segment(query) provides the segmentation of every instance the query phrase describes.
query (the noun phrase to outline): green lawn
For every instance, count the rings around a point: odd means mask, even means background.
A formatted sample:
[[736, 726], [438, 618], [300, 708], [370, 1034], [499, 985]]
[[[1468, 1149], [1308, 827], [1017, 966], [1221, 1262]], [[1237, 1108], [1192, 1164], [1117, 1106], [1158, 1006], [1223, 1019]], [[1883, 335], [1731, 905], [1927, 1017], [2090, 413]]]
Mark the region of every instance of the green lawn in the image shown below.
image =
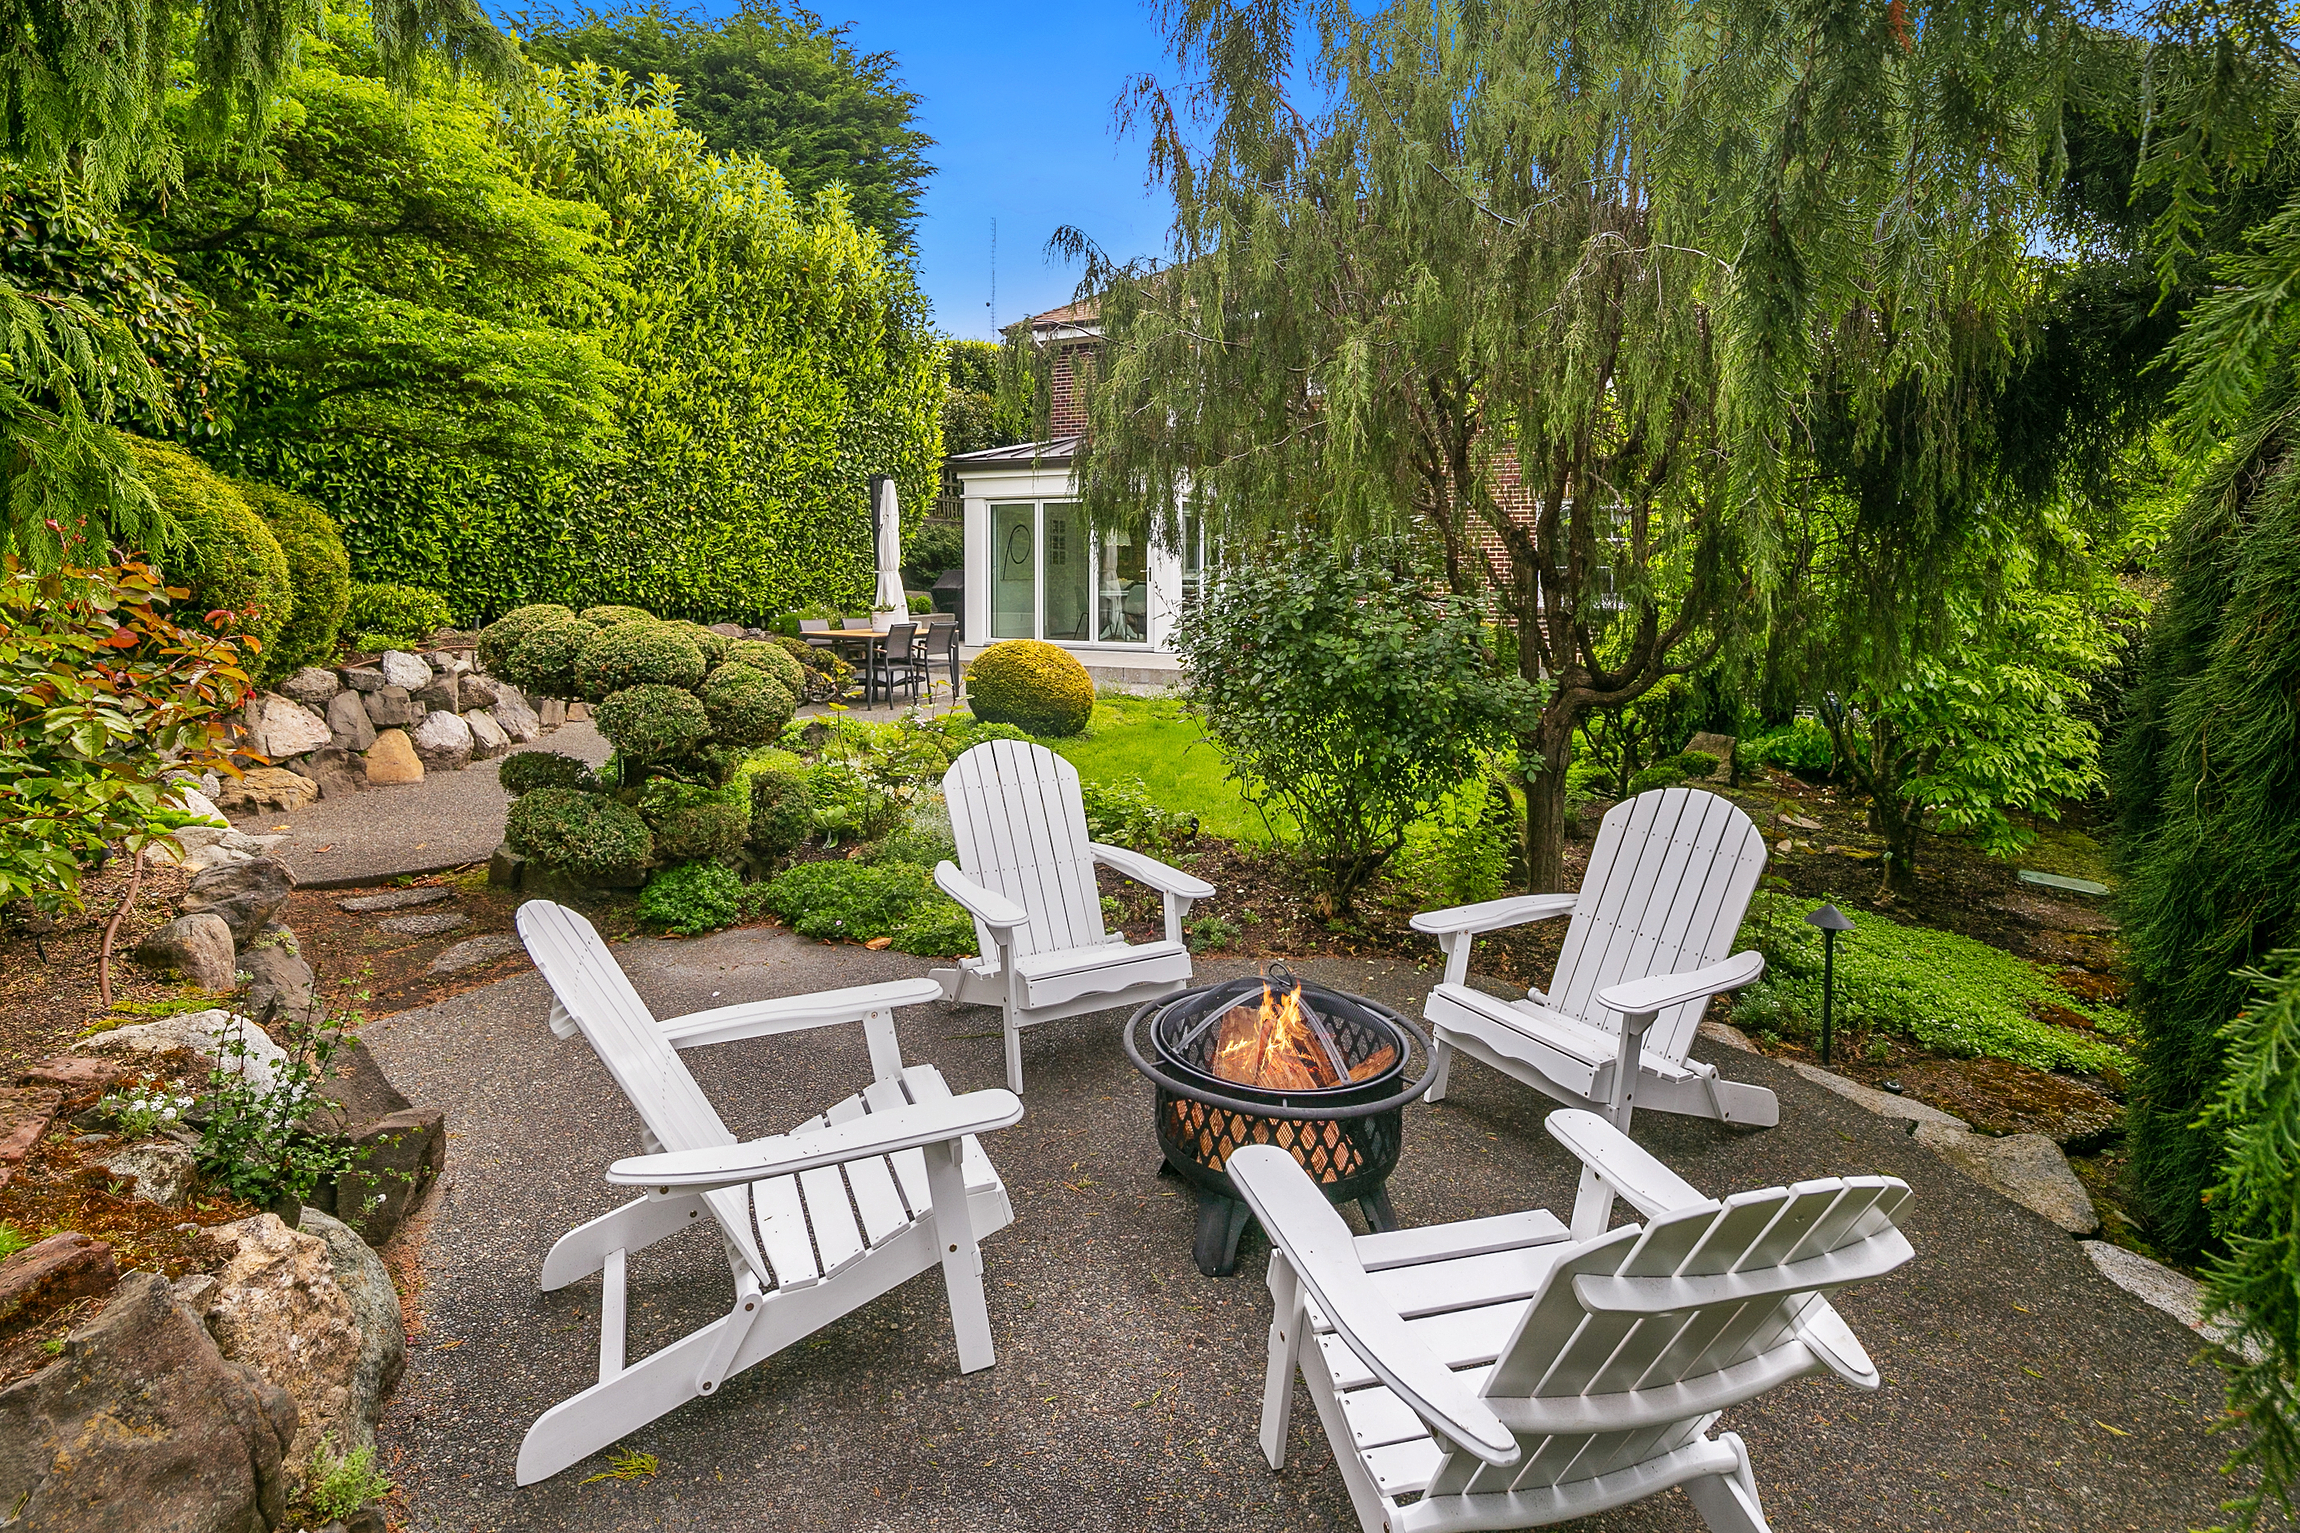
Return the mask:
[[1089, 780], [1108, 783], [1139, 777], [1161, 808], [1196, 815], [1206, 832], [1229, 840], [1260, 844], [1273, 839], [1260, 813], [1242, 798], [1235, 784], [1227, 779], [1222, 758], [1175, 698], [1119, 695], [1098, 701], [1085, 736], [1049, 742]]

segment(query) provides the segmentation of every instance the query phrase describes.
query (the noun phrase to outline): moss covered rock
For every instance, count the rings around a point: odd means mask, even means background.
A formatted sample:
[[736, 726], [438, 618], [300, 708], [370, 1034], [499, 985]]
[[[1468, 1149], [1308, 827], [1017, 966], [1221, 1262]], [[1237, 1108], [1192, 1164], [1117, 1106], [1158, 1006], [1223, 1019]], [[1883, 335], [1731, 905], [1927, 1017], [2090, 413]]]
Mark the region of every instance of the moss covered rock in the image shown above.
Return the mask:
[[1082, 664], [1072, 655], [1054, 645], [1036, 640], [1011, 640], [990, 646], [968, 667], [965, 676], [972, 712], [981, 721], [1014, 725], [1036, 736], [1058, 737], [1079, 734], [1086, 726], [1096, 701], [1093, 683]]

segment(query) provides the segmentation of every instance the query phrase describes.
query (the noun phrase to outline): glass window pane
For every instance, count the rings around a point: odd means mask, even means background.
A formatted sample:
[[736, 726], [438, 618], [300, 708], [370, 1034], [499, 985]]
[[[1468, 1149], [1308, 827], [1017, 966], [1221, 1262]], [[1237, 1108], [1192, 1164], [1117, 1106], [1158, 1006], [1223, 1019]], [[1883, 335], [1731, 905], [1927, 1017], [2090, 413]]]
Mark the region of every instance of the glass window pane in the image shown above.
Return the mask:
[[990, 636], [997, 639], [1034, 638], [1036, 610], [1036, 559], [1034, 543], [1035, 505], [1028, 503], [991, 505], [991, 549]]
[[1082, 642], [1089, 638], [1092, 569], [1090, 545], [1084, 514], [1076, 503], [1048, 503], [1043, 509], [1044, 638], [1050, 641]]
[[1098, 638], [1105, 643], [1146, 643], [1148, 636], [1147, 540], [1141, 534], [1120, 530], [1102, 533], [1097, 539], [1101, 568]]

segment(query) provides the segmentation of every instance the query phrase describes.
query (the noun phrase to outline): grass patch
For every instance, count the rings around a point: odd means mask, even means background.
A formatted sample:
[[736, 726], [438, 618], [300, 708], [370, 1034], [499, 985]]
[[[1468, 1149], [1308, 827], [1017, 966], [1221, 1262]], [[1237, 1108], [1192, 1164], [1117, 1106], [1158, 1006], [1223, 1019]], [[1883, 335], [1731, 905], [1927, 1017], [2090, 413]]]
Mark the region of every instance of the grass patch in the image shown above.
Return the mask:
[[[1839, 1028], [1897, 1033], [1941, 1054], [2002, 1058], [2043, 1070], [2072, 1069], [2119, 1079], [2134, 1063], [2125, 1045], [2136, 1033], [2130, 1018], [2116, 1007], [2083, 1000], [2056, 984], [2048, 970], [1971, 938], [1897, 922], [1876, 913], [1848, 910], [1856, 925], [1837, 942], [1835, 1016]], [[1801, 919], [1811, 903], [1775, 891], [1760, 891], [1751, 902], [1738, 945], [1758, 948], [1768, 963], [1764, 978], [1741, 993], [1734, 1005], [1735, 1024], [1799, 1038], [1817, 1034], [1822, 990], [1823, 944], [1821, 933]]]
[[[1176, 697], [1117, 695], [1098, 700], [1086, 735], [1047, 743], [1069, 760], [1086, 780], [1114, 784], [1140, 777], [1157, 803], [1167, 811], [1196, 815], [1204, 832], [1229, 840], [1259, 845], [1273, 841], [1272, 827], [1228, 778], [1224, 761]], [[1272, 812], [1279, 831], [1290, 832], [1293, 826], [1282, 810]]]

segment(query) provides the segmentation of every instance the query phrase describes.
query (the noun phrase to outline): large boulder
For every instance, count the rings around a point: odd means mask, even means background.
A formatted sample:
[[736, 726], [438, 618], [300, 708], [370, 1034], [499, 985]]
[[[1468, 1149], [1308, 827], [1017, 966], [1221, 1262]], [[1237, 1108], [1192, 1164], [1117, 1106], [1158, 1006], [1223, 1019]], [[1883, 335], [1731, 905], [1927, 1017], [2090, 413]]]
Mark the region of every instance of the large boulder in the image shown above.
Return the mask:
[[367, 771], [364, 760], [351, 749], [341, 745], [332, 744], [312, 753], [305, 764], [305, 772], [318, 786], [323, 799], [341, 798], [364, 790], [367, 785]]
[[380, 1245], [393, 1235], [445, 1166], [445, 1120], [437, 1108], [417, 1108], [391, 1084], [364, 1044], [355, 1038], [328, 1061], [329, 1079], [317, 1089], [322, 1105], [304, 1120], [306, 1127], [350, 1143], [360, 1152], [351, 1171], [318, 1189], [311, 1200], [315, 1206], [355, 1227], [368, 1241]]
[[262, 1533], [285, 1523], [289, 1486], [284, 1458], [297, 1426], [296, 1401], [249, 1366], [226, 1361], [200, 1321], [178, 1303], [164, 1277], [139, 1271], [122, 1279], [100, 1316], [66, 1336], [59, 1360], [0, 1392], [0, 1503], [14, 1528], [82, 1533]]
[[165, 1053], [185, 1048], [212, 1064], [225, 1065], [225, 1040], [236, 1040], [241, 1047], [235, 1050], [229, 1066], [259, 1090], [272, 1090], [277, 1080], [277, 1069], [286, 1059], [285, 1050], [246, 1018], [220, 1008], [109, 1030], [83, 1039], [73, 1045], [75, 1051], [104, 1055]]
[[387, 651], [379, 657], [378, 665], [388, 685], [402, 688], [411, 693], [428, 684], [432, 676], [431, 668], [415, 654], [399, 651]]
[[388, 683], [382, 671], [375, 666], [341, 667], [337, 673], [347, 688], [363, 693], [370, 693], [380, 690]]
[[464, 711], [493, 707], [499, 694], [497, 681], [481, 673], [468, 671], [460, 675], [461, 700]]
[[327, 705], [327, 718], [332, 743], [351, 751], [365, 751], [375, 742], [376, 728], [360, 692], [345, 691], [337, 694]]
[[109, 1293], [119, 1280], [115, 1254], [109, 1243], [69, 1230], [49, 1237], [0, 1261], [0, 1325], [13, 1326], [76, 1299], [99, 1297]]
[[364, 695], [364, 705], [372, 725], [379, 730], [410, 726], [422, 716], [423, 709], [414, 702], [408, 689], [392, 684]]
[[248, 1016], [261, 1026], [281, 1021], [296, 1022], [316, 1019], [321, 1008], [316, 998], [316, 976], [304, 958], [292, 931], [280, 925], [265, 930], [241, 955], [240, 962], [250, 979], [244, 1005]]
[[235, 941], [227, 921], [218, 914], [204, 911], [177, 917], [145, 937], [135, 949], [135, 960], [155, 970], [172, 971], [202, 990], [227, 991], [236, 985]]
[[540, 728], [546, 731], [554, 730], [565, 724], [569, 717], [568, 705], [561, 699], [545, 697], [537, 701], [536, 706]]
[[133, 1196], [163, 1206], [172, 1207], [180, 1205], [197, 1176], [197, 1157], [192, 1149], [169, 1138], [155, 1138], [118, 1146], [105, 1146], [91, 1156], [91, 1163], [103, 1168], [113, 1179], [133, 1184]]
[[402, 1375], [406, 1353], [406, 1332], [399, 1296], [386, 1266], [372, 1247], [347, 1225], [322, 1210], [306, 1207], [300, 1215], [299, 1230], [326, 1242], [336, 1283], [348, 1301], [362, 1337], [361, 1349], [348, 1381], [348, 1397], [340, 1423], [344, 1432], [335, 1443], [336, 1451], [346, 1453], [372, 1446], [374, 1427], [384, 1401]]
[[433, 711], [462, 712], [463, 706], [458, 678], [453, 671], [444, 671], [434, 676], [427, 684], [412, 692], [413, 701], [428, 712]]
[[277, 767], [251, 769], [236, 780], [224, 785], [216, 800], [222, 809], [236, 813], [249, 814], [268, 809], [284, 813], [300, 810], [318, 797], [318, 785], [294, 771]]
[[496, 682], [495, 698], [490, 707], [491, 715], [514, 743], [527, 744], [540, 737], [542, 726], [535, 709], [517, 688], [506, 682]]
[[291, 699], [274, 693], [261, 693], [247, 705], [246, 713], [248, 746], [256, 753], [276, 761], [299, 755], [328, 742], [328, 731], [320, 716]]
[[492, 759], [507, 753], [511, 742], [508, 735], [486, 709], [474, 709], [463, 715], [465, 723], [469, 726], [473, 740], [472, 760]]
[[2073, 1235], [2086, 1236], [2097, 1231], [2101, 1222], [2086, 1190], [2074, 1173], [2060, 1148], [2046, 1135], [2030, 1133], [1998, 1137], [1966, 1132], [1933, 1122], [1919, 1122], [1913, 1136], [1920, 1143], [1962, 1171]]
[[313, 706], [323, 706], [340, 693], [343, 684], [333, 671], [318, 667], [305, 667], [297, 671], [279, 686], [281, 694], [296, 702]]
[[61, 1092], [55, 1088], [27, 1086], [0, 1089], [0, 1186], [4, 1186], [48, 1128], [61, 1102]]
[[328, 1241], [286, 1226], [277, 1216], [268, 1212], [209, 1229], [209, 1236], [231, 1253], [207, 1302], [206, 1323], [225, 1359], [250, 1365], [294, 1398], [297, 1420], [285, 1467], [290, 1479], [300, 1483], [302, 1470], [323, 1432], [341, 1446], [355, 1428], [373, 1429], [353, 1388], [367, 1344], [355, 1310], [337, 1279]]
[[223, 918], [237, 944], [247, 945], [283, 910], [296, 882], [287, 866], [271, 856], [259, 856], [243, 862], [207, 870], [194, 877], [179, 907], [186, 914], [209, 913]]
[[471, 728], [458, 714], [443, 711], [427, 714], [415, 727], [410, 736], [415, 753], [427, 772], [462, 769], [472, 759], [474, 744]]
[[382, 730], [364, 757], [369, 785], [376, 786], [420, 782], [424, 775], [424, 768], [406, 732], [401, 728]]

